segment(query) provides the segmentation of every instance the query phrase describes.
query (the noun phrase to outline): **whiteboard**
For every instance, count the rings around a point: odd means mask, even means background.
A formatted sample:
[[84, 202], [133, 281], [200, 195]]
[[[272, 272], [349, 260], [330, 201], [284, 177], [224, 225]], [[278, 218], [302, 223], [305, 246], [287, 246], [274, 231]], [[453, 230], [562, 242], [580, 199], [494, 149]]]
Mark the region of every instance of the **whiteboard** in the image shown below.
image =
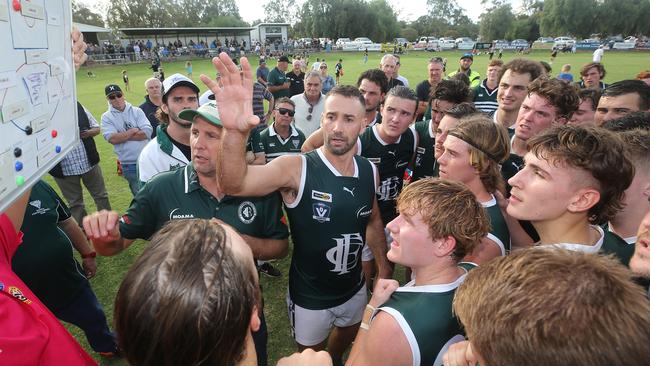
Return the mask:
[[0, 100], [0, 212], [36, 182], [65, 156], [79, 141], [77, 117], [75, 79], [71, 49], [71, 12], [69, 0], [0, 0]]

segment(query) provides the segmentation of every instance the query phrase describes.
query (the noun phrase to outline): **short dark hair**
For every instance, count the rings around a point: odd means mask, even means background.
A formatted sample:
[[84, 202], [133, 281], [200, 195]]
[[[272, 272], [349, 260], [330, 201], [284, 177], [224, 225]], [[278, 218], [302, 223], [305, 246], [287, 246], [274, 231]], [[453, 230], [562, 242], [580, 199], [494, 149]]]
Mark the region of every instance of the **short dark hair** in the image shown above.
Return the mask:
[[559, 117], [564, 117], [569, 119], [574, 112], [578, 109], [580, 102], [578, 94], [578, 89], [574, 86], [559, 79], [553, 78], [539, 77], [531, 82], [528, 86], [528, 94], [536, 94], [548, 100], [549, 103], [555, 107]]
[[569, 124], [552, 127], [527, 141], [529, 151], [537, 157], [548, 161], [557, 166], [565, 166], [585, 171], [592, 176], [600, 193], [600, 200], [588, 210], [589, 221], [594, 224], [602, 224], [608, 222], [623, 206], [623, 196], [625, 191], [631, 183], [634, 176], [634, 168], [626, 154], [622, 139], [612, 132], [599, 127]]
[[632, 93], [636, 93], [639, 97], [640, 100], [639, 109], [643, 111], [650, 109], [650, 86], [639, 80], [633, 80], [629, 79], [616, 82], [609, 85], [602, 93], [602, 97], [614, 97]]
[[606, 73], [606, 71], [604, 67], [601, 63], [597, 62], [593, 62], [586, 64], [581, 68], [580, 73], [581, 76], [585, 76], [591, 68], [596, 68], [600, 75], [602, 80], [605, 77]]
[[470, 85], [470, 80], [468, 75], [464, 73], [460, 72], [454, 74], [451, 78], [462, 82], [468, 86]]
[[447, 79], [439, 82], [435, 89], [432, 89], [431, 94], [431, 99], [443, 100], [454, 104], [458, 104], [470, 101], [470, 89], [468, 85], [457, 79]]
[[361, 83], [364, 79], [374, 83], [380, 87], [382, 93], [384, 94], [388, 92], [388, 80], [385, 74], [382, 70], [378, 69], [372, 69], [362, 72], [357, 81], [357, 87], [359, 87]]
[[586, 88], [584, 89], [579, 89], [578, 94], [580, 99], [580, 103], [585, 100], [590, 100], [592, 104], [592, 110], [594, 111], [596, 110], [601, 96], [601, 92], [599, 90]]
[[365, 100], [363, 96], [356, 87], [349, 85], [337, 85], [327, 93], [327, 97], [330, 97], [336, 95], [342, 96], [347, 98], [358, 99], [362, 107], [365, 107]]
[[499, 81], [507, 70], [520, 74], [529, 74], [531, 81], [536, 79], [544, 73], [544, 67], [540, 62], [528, 59], [516, 58], [505, 64], [501, 70], [499, 74]]
[[149, 365], [186, 364], [232, 365], [237, 363], [244, 355], [252, 314], [259, 301], [259, 291], [253, 269], [232, 251], [230, 238], [222, 225], [209, 219], [171, 220], [156, 234], [126, 275], [118, 291], [115, 303], [115, 325], [120, 345], [129, 364], [137, 366]]
[[641, 111], [637, 111], [628, 114], [616, 119], [605, 122], [602, 126], [604, 128], [614, 132], [622, 132], [631, 130], [638, 129], [650, 130], [650, 112]]
[[288, 97], [281, 97], [275, 101], [274, 105], [277, 106], [283, 103], [292, 105], [294, 108], [294, 110], [296, 106], [295, 102]]
[[408, 87], [402, 85], [398, 85], [390, 89], [386, 95], [386, 99], [391, 96], [403, 99], [410, 100], [415, 102], [415, 107], [414, 114], [416, 113], [418, 105], [418, 101], [417, 94], [413, 90]]
[[477, 113], [478, 111], [473, 103], [468, 102], [464, 102], [458, 104], [447, 110], [444, 114], [457, 119]]
[[552, 67], [548, 62], [544, 61], [540, 61], [541, 65], [543, 66], [545, 71], [546, 71], [546, 74], [550, 74], [552, 71]]

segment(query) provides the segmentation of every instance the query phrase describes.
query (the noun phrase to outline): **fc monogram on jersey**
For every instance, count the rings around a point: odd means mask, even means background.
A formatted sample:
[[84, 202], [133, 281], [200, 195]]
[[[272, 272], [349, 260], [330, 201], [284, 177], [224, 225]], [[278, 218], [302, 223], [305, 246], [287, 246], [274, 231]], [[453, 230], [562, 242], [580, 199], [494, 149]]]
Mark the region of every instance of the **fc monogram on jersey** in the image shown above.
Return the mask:
[[337, 245], [326, 252], [326, 259], [335, 266], [330, 271], [340, 275], [348, 273], [355, 268], [358, 262], [361, 250], [364, 244], [363, 237], [358, 233], [353, 233], [349, 234], [342, 234], [342, 238], [333, 238]]

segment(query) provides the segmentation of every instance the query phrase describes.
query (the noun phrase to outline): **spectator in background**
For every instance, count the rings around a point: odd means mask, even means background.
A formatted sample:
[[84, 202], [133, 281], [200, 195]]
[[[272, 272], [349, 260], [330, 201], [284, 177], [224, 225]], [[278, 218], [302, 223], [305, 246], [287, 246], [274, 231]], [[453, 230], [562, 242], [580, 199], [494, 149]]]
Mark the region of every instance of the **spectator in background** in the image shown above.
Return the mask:
[[477, 109], [486, 113], [493, 113], [498, 108], [497, 95], [498, 94], [499, 78], [503, 64], [503, 60], [493, 60], [489, 62], [486, 73], [487, 77], [478, 86], [473, 89], [473, 100]]
[[277, 66], [269, 72], [267, 86], [268, 90], [272, 93], [274, 98], [277, 99], [281, 97], [288, 97], [289, 95], [290, 84], [286, 77], [286, 73], [288, 66], [289, 61], [288, 57], [283, 55], [284, 56], [280, 56], [277, 62]]
[[604, 90], [609, 86], [602, 81], [606, 75], [606, 71], [603, 65], [597, 62], [593, 62], [587, 64], [582, 67], [580, 72], [581, 80], [577, 84], [578, 87], [582, 89], [587, 88], [599, 90]]
[[327, 94], [336, 84], [334, 78], [330, 75], [328, 73], [328, 67], [326, 63], [322, 61], [319, 67], [320, 71], [320, 75], [322, 82], [322, 92], [323, 94]]
[[100, 157], [93, 138], [100, 133], [100, 126], [90, 112], [77, 101], [77, 115], [81, 141], [50, 171], [71, 209], [72, 215], [79, 224], [87, 213], [85, 208], [82, 185], [82, 181], [91, 195], [98, 210], [110, 210], [111, 207], [100, 164]]
[[580, 99], [580, 103], [577, 111], [574, 112], [569, 121], [570, 124], [595, 124], [595, 118], [596, 108], [598, 105], [600, 97], [600, 91], [593, 89], [580, 89], [578, 93]]
[[592, 62], [595, 63], [601, 63], [604, 53], [604, 48], [603, 46], [599, 46], [593, 53]]
[[481, 82], [481, 77], [479, 73], [471, 69], [471, 65], [473, 64], [473, 55], [470, 53], [466, 53], [461, 56], [459, 63], [459, 69], [448, 74], [449, 79], [458, 73], [463, 73], [468, 76], [470, 83], [470, 87], [473, 88], [477, 87]]
[[397, 60], [395, 70], [395, 78], [403, 83], [404, 86], [409, 87], [409, 83], [407, 78], [402, 75], [399, 74], [399, 71], [401, 67], [401, 59], [399, 55], [394, 55], [394, 56]]
[[259, 62], [259, 66], [256, 71], [256, 73], [257, 81], [266, 87], [267, 85], [269, 70], [266, 65], [266, 62], [264, 58], [260, 58]]
[[325, 98], [322, 92], [322, 81], [319, 73], [315, 71], [310, 71], [305, 77], [304, 81], [305, 89], [304, 93], [293, 96], [291, 99], [295, 104], [295, 110], [294, 125], [308, 137], [320, 127], [320, 123], [321, 117], [324, 107]]
[[650, 85], [650, 70], [645, 70], [640, 72], [636, 75], [635, 79], [640, 80], [644, 82], [649, 85]]
[[417, 121], [421, 120], [426, 110], [430, 100], [431, 90], [436, 88], [438, 84], [442, 79], [445, 69], [444, 60], [440, 57], [434, 57], [429, 60], [427, 69], [428, 71], [428, 79], [421, 82], [416, 86], [416, 92], [419, 101], [417, 115], [418, 113]]
[[571, 70], [571, 66], [570, 64], [566, 64], [562, 66], [561, 71], [558, 75], [558, 79], [564, 80], [570, 83], [574, 82], [573, 81], [573, 76], [570, 72]]
[[305, 73], [301, 70], [302, 66], [302, 63], [300, 59], [294, 59], [292, 63], [292, 71], [287, 73], [286, 77], [290, 84], [289, 97], [300, 94], [304, 92], [304, 83]]
[[[88, 281], [97, 273], [96, 253], [64, 202], [48, 184], [40, 179], [32, 189], [21, 229], [24, 235], [22, 244], [17, 249], [12, 260], [12, 267], [15, 272], [28, 286], [57, 318], [75, 325], [83, 330], [92, 349], [102, 357], [111, 357], [117, 355], [116, 339], [108, 327], [106, 317]], [[82, 256], [82, 266], [74, 258], [74, 249]]]
[[111, 84], [105, 87], [105, 91], [106, 97], [109, 103], [109, 108], [102, 116], [102, 132], [103, 136], [110, 144], [114, 145], [114, 150], [120, 162], [123, 176], [127, 181], [132, 194], [135, 195], [139, 189], [139, 185], [137, 169], [137, 161], [141, 151], [150, 139], [152, 128], [144, 113], [140, 108], [136, 107], [125, 101], [122, 91], [118, 85]]
[[160, 123], [156, 115], [158, 109], [162, 103], [162, 84], [159, 79], [153, 77], [148, 79], [144, 83], [147, 95], [144, 96], [145, 100], [139, 107], [144, 112], [152, 127], [152, 138], [156, 137], [157, 133], [157, 129]]
[[396, 78], [397, 74], [395, 70], [396, 69], [398, 60], [394, 55], [390, 54], [385, 54], [382, 58], [380, 62], [380, 66], [379, 68], [383, 71], [386, 76], [388, 80], [388, 91], [395, 86], [399, 85], [403, 85], [403, 82], [397, 79]]

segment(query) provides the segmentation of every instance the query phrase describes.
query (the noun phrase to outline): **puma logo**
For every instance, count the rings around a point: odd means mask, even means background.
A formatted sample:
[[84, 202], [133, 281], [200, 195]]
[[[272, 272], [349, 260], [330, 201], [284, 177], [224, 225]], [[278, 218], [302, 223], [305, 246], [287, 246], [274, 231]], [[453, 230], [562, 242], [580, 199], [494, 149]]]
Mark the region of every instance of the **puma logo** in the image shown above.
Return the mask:
[[396, 151], [388, 151], [387, 153], [391, 155], [396, 156]]
[[355, 187], [351, 188], [353, 189], [346, 188], [348, 187], [343, 187], [343, 190], [350, 193], [354, 198], [354, 190], [357, 188]]

